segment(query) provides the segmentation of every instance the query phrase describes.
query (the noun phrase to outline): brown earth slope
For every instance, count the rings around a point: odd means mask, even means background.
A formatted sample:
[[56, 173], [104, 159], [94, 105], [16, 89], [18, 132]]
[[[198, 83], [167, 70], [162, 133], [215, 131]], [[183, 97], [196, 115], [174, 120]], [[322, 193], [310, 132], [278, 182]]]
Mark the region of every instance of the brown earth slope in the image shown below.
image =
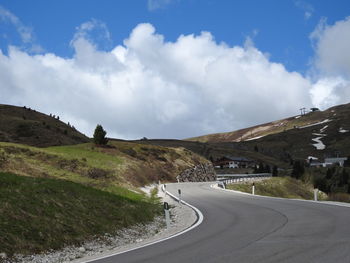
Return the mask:
[[0, 104], [0, 141], [5, 142], [19, 143], [33, 146], [42, 147], [62, 145], [70, 145], [82, 143], [90, 141], [87, 137], [78, 131], [73, 127], [64, 123], [56, 118], [44, 114], [28, 108]]

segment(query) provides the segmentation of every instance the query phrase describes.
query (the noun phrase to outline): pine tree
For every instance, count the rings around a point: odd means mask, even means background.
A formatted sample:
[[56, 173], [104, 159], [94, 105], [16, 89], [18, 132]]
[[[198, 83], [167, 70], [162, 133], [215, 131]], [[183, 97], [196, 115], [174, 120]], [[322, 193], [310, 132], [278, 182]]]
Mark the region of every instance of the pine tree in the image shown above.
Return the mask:
[[298, 179], [304, 174], [305, 170], [303, 163], [300, 161], [294, 161], [293, 168], [291, 175], [291, 177]]
[[349, 157], [348, 155], [347, 160], [344, 161], [344, 167], [350, 167], [350, 155]]
[[278, 175], [278, 169], [276, 165], [274, 165], [273, 168], [272, 175], [273, 177], [277, 177]]
[[109, 140], [105, 137], [107, 133], [103, 128], [101, 125], [97, 125], [95, 130], [94, 132], [93, 139], [95, 144], [100, 145], [106, 145], [108, 141]]

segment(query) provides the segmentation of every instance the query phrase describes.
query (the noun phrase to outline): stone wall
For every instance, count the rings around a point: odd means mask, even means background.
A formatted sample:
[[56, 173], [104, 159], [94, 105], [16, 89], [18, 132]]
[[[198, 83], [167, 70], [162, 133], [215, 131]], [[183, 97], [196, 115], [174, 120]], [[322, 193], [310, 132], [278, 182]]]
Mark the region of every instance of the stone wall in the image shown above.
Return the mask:
[[192, 168], [187, 169], [177, 176], [178, 181], [181, 182], [198, 182], [211, 181], [215, 181], [216, 179], [216, 174], [213, 165], [210, 163], [206, 163], [204, 164], [200, 164]]

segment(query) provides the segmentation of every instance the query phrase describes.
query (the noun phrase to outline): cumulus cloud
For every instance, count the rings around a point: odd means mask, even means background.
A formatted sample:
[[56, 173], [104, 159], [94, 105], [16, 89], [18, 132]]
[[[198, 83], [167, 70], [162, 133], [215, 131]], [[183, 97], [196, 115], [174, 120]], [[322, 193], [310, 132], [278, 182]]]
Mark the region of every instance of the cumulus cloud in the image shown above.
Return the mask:
[[[299, 73], [287, 71], [282, 64], [272, 62], [251, 43], [244, 46], [229, 46], [223, 43], [218, 44], [209, 32], [203, 32], [199, 35], [181, 35], [175, 42], [167, 42], [162, 35], [156, 33], [155, 28], [150, 24], [139, 24], [131, 33], [124, 43], [115, 47], [110, 51], [100, 51], [88, 36], [85, 26], [81, 26], [71, 44], [75, 51], [73, 58], [63, 58], [51, 53], [33, 55], [12, 46], [8, 55], [0, 54], [0, 73], [2, 102], [20, 105], [29, 105], [45, 112], [58, 114], [84, 132], [91, 135], [96, 124], [101, 123], [111, 136], [126, 138], [139, 138], [144, 136], [154, 138], [184, 138], [214, 132], [228, 131], [292, 115], [297, 112], [300, 106], [311, 106], [309, 92], [312, 84]], [[80, 30], [85, 30], [81, 35]]]
[[322, 19], [317, 27], [314, 32], [310, 35], [311, 39], [315, 42], [316, 58], [315, 63], [319, 70], [321, 70], [323, 74], [338, 74], [345, 75], [350, 77], [350, 54], [349, 50], [350, 44], [350, 16], [345, 19], [337, 22], [333, 25], [327, 25], [327, 21], [324, 19]]
[[[109, 136], [130, 139], [145, 137], [156, 138], [183, 138], [215, 132], [229, 131], [277, 119], [296, 114], [301, 106], [314, 106], [325, 108], [336, 104], [349, 102], [350, 94], [350, 57], [347, 49], [350, 44], [350, 19], [348, 18], [329, 26], [324, 19], [310, 36], [313, 42], [315, 51], [312, 74], [306, 77], [296, 72], [289, 72], [282, 64], [272, 62], [268, 56], [255, 47], [253, 39], [249, 36], [242, 46], [230, 46], [224, 43], [217, 43], [212, 33], [204, 32], [198, 35], [180, 35], [176, 41], [169, 42], [150, 24], [138, 24], [122, 44], [113, 47], [110, 34], [106, 25], [102, 22], [94, 19], [80, 25], [77, 29], [70, 44], [75, 54], [70, 58], [61, 57], [51, 53], [45, 53], [34, 55], [28, 50], [21, 47], [9, 46], [8, 53], [0, 52], [1, 103], [20, 105], [26, 105], [41, 111], [60, 115], [61, 119], [69, 122], [88, 135], [92, 134], [97, 123], [102, 124], [107, 131]], [[32, 31], [21, 23], [18, 18], [8, 11], [0, 8], [0, 19], [15, 25], [25, 44], [33, 42]]]
[[314, 69], [313, 78], [317, 80], [311, 91], [312, 100], [315, 105], [321, 107], [327, 107], [342, 103], [348, 103], [350, 98], [350, 55], [349, 51], [350, 43], [350, 17], [348, 17], [343, 20], [338, 21], [333, 25], [328, 25], [326, 19], [321, 19], [320, 23], [312, 33], [310, 37], [314, 44], [315, 56], [313, 63]]

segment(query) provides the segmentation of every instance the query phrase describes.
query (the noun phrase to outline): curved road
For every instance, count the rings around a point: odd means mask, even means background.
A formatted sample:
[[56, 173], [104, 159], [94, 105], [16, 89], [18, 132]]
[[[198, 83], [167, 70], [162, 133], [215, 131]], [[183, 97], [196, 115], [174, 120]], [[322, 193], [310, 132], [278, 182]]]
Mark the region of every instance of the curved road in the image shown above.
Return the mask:
[[183, 199], [198, 208], [204, 215], [203, 223], [191, 231], [176, 237], [150, 246], [107, 258], [93, 261], [97, 263], [118, 262], [126, 263], [147, 262], [157, 263], [214, 262], [308, 262], [350, 262], [350, 208], [310, 202], [267, 198], [247, 195], [212, 189], [208, 183], [167, 184], [167, 190], [177, 195], [177, 189], [181, 188]]

